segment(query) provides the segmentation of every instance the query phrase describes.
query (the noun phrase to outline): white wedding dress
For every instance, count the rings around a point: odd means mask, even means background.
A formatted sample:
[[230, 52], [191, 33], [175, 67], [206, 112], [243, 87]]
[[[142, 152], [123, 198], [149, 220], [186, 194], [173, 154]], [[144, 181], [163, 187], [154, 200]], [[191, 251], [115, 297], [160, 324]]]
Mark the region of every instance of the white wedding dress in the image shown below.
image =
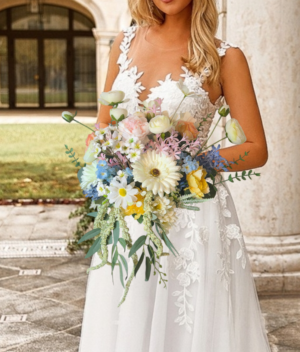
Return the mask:
[[[112, 281], [111, 267], [107, 265], [102, 268], [89, 272], [79, 352], [270, 352], [255, 286], [239, 222], [231, 195], [226, 185], [219, 185], [216, 198], [200, 205], [200, 212], [177, 209], [178, 218], [176, 224], [169, 233], [169, 237], [180, 255], [176, 257], [172, 254], [160, 259], [162, 273], [167, 273], [167, 287], [159, 283], [159, 275], [153, 275], [153, 267], [149, 281], [145, 282], [145, 260], [131, 284], [126, 300], [119, 308], [117, 307], [124, 290], [120, 282], [118, 267], [114, 270], [114, 285]], [[121, 54], [118, 61], [120, 71], [113, 85], [112, 90], [123, 90], [131, 101], [122, 104], [132, 113], [139, 102], [139, 94], [144, 88], [137, 80], [143, 73], [136, 67], [128, 68], [131, 61], [127, 55], [137, 27], [124, 28], [124, 38], [121, 44]], [[199, 120], [216, 111], [224, 102], [223, 96], [219, 98], [215, 104], [211, 103], [207, 94], [201, 86], [201, 77], [193, 74], [182, 65], [184, 82], [190, 90], [203, 94], [198, 98], [185, 99], [180, 111], [189, 111]], [[157, 97], [164, 98], [162, 109], [174, 110], [183, 96], [169, 73], [164, 81], [159, 81], [159, 86], [152, 88], [148, 98], [153, 99]], [[144, 233], [143, 226], [131, 217], [126, 217], [133, 242]], [[234, 45], [223, 41], [218, 51], [221, 56], [225, 55], [227, 49]], [[213, 119], [209, 119], [201, 132], [204, 138], [207, 134]], [[98, 265], [101, 261], [96, 252], [92, 258], [91, 266]], [[120, 246], [119, 250], [127, 259], [128, 253]], [[133, 267], [129, 259], [129, 273]], [[170, 251], [164, 244], [164, 251]], [[137, 252], [139, 258], [142, 249]]]

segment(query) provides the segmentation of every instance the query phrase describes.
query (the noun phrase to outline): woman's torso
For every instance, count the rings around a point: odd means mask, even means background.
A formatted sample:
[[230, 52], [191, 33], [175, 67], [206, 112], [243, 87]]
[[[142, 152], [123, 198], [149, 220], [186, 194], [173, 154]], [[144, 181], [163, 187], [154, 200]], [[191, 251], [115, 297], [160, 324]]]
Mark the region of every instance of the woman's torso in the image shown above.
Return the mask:
[[[127, 109], [131, 113], [137, 110], [139, 105], [145, 100], [153, 100], [158, 97], [163, 99], [162, 110], [168, 110], [171, 115], [174, 112], [182, 98], [183, 94], [179, 89], [176, 84], [181, 77], [184, 81], [185, 85], [192, 91], [200, 95], [195, 98], [190, 97], [185, 99], [179, 110], [181, 112], [189, 111], [196, 119], [198, 123], [202, 123], [202, 138], [206, 137], [216, 111], [224, 103], [224, 98], [221, 94], [214, 102], [211, 101], [209, 92], [204, 89], [203, 84], [205, 76], [205, 72], [199, 75], [192, 72], [183, 65], [182, 57], [187, 55], [187, 44], [176, 47], [171, 47], [163, 48], [149, 42], [146, 38], [148, 27], [131, 26], [123, 30], [124, 36], [120, 46], [121, 53], [118, 60], [119, 72], [112, 86], [112, 90], [121, 90], [125, 92], [126, 96], [130, 101], [119, 106]], [[224, 56], [228, 48], [237, 46], [222, 41], [218, 51], [220, 56]], [[216, 95], [216, 91], [212, 91], [210, 95]]]

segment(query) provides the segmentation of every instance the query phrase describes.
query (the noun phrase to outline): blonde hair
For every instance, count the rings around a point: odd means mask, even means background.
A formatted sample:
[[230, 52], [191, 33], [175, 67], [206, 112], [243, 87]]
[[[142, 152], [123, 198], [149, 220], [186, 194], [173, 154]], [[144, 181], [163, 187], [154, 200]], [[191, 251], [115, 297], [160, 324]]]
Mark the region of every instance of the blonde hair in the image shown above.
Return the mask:
[[[216, 47], [215, 36], [218, 26], [218, 14], [215, 2], [215, 0], [193, 0], [193, 6], [191, 18], [191, 38], [188, 44], [188, 58], [182, 58], [187, 68], [196, 73], [203, 73], [204, 78], [207, 77], [207, 82], [209, 83], [218, 84], [220, 77], [220, 67], [221, 61]], [[152, 0], [128, 0], [129, 6], [133, 20], [139, 25], [142, 26], [160, 24], [164, 23], [164, 13], [157, 8], [155, 4], [151, 4]], [[151, 12], [151, 6], [153, 7]]]

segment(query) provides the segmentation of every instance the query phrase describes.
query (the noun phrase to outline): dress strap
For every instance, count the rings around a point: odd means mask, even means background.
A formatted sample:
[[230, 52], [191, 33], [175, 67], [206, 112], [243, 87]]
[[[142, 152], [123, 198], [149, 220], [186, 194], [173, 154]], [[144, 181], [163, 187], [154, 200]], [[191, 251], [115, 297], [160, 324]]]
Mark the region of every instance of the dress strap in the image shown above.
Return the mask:
[[217, 48], [217, 52], [218, 51], [220, 57], [225, 56], [227, 49], [231, 48], [229, 47], [238, 48], [238, 46], [229, 42], [225, 41], [222, 41], [220, 45], [221, 46]]
[[129, 64], [131, 63], [132, 59], [128, 59], [128, 54], [130, 46], [132, 40], [135, 36], [137, 27], [136, 25], [128, 27], [127, 27], [122, 30], [124, 34], [124, 37], [120, 45], [120, 48], [121, 52], [117, 62], [119, 64], [121, 73], [122, 72], [128, 69]]

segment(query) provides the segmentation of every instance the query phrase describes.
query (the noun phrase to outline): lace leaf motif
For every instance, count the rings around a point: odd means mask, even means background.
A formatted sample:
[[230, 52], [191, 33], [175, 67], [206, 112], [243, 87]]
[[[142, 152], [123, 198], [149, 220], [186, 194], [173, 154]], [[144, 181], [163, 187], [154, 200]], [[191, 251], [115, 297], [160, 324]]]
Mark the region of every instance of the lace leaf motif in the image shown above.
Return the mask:
[[176, 277], [180, 286], [182, 287], [182, 290], [174, 291], [171, 296], [178, 297], [174, 304], [179, 308], [177, 317], [174, 322], [185, 326], [186, 330], [190, 333], [192, 332], [191, 324], [193, 324], [193, 319], [189, 316], [189, 312], [194, 312], [194, 306], [189, 302], [188, 298], [194, 297], [188, 288], [193, 283], [200, 280], [200, 267], [198, 261], [194, 260], [197, 249], [197, 244], [204, 245], [208, 240], [208, 229], [205, 225], [200, 227], [195, 223], [196, 213], [197, 212], [184, 209], [176, 209], [177, 215], [177, 221], [175, 225], [175, 231], [179, 233], [182, 228], [187, 228], [191, 230], [185, 234], [185, 238], [189, 240], [189, 245], [186, 247], [182, 247], [179, 251], [179, 255], [172, 260], [175, 266], [175, 270], [182, 270]]

